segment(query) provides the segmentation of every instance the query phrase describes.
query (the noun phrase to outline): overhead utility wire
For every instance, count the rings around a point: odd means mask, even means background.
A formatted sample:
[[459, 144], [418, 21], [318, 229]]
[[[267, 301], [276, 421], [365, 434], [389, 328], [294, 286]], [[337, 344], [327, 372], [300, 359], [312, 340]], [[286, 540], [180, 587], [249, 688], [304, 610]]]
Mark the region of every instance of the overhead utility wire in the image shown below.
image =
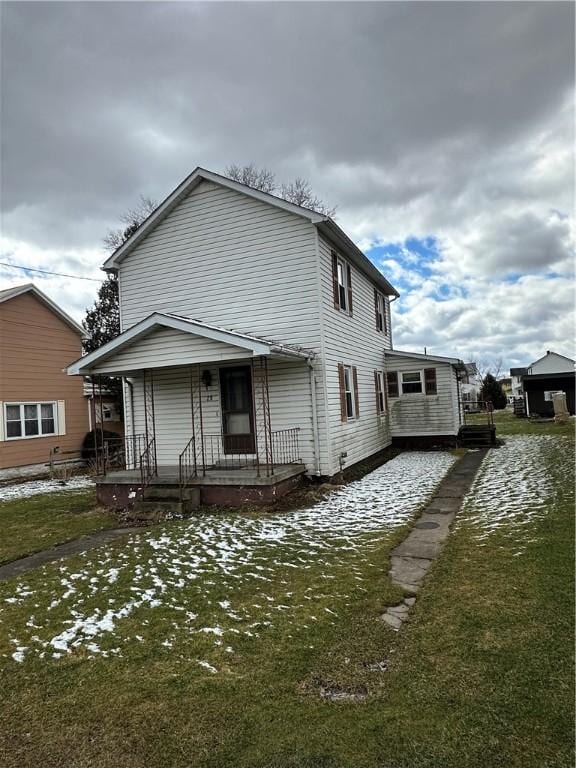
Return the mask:
[[0, 266], [9, 268], [18, 269], [26, 271], [30, 271], [50, 275], [59, 276], [76, 279], [101, 282], [106, 278], [94, 278], [81, 276], [62, 273], [49, 271], [25, 266], [6, 263], [0, 262]]

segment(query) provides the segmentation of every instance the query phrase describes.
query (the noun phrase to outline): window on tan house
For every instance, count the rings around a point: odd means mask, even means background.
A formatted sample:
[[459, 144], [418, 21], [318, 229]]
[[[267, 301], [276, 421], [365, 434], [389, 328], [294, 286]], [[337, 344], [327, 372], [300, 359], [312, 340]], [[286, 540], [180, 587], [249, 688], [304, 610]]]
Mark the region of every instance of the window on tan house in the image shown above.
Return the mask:
[[334, 307], [340, 311], [352, 315], [352, 284], [351, 269], [349, 264], [334, 252], [332, 252], [332, 269], [333, 295]]
[[47, 403], [5, 403], [5, 432], [7, 440], [12, 439], [38, 437], [57, 434], [56, 413], [56, 403], [51, 402]]
[[341, 416], [341, 421], [345, 422], [359, 418], [359, 396], [357, 371], [356, 367], [342, 364], [338, 364]]

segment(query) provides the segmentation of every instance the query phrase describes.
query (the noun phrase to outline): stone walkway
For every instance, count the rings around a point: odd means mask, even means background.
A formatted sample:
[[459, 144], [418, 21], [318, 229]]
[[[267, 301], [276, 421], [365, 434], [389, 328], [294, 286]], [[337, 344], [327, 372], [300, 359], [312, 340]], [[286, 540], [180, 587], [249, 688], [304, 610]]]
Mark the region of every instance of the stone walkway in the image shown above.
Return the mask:
[[406, 596], [399, 604], [389, 607], [381, 618], [396, 631], [400, 629], [404, 620], [408, 618], [409, 610], [416, 600], [414, 596], [418, 591], [432, 563], [439, 555], [450, 532], [450, 527], [457, 513], [460, 509], [464, 498], [470, 489], [479, 468], [489, 448], [469, 452], [455, 464], [443, 480], [429, 504], [423, 511], [406, 539], [391, 552], [391, 567], [389, 572], [393, 583], [403, 588], [411, 596]]
[[19, 559], [0, 566], [0, 581], [4, 581], [67, 556], [83, 553], [101, 546], [123, 535], [134, 532], [137, 528], [120, 528], [100, 531], [63, 544], [57, 545], [52, 548]]

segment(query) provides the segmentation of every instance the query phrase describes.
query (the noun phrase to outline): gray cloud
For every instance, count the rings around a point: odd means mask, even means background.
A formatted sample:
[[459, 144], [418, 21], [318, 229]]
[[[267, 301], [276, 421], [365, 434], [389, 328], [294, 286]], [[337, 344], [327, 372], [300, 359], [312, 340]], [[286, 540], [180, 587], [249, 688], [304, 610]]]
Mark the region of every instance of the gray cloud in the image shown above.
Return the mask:
[[[456, 282], [522, 272], [566, 271], [570, 260], [568, 220], [572, 210], [572, 113], [569, 102], [574, 72], [574, 9], [570, 3], [541, 2], [383, 3], [4, 3], [2, 31], [2, 230], [10, 248], [39, 262], [67, 263], [91, 274], [97, 268], [102, 234], [143, 193], [161, 199], [197, 164], [221, 171], [228, 163], [253, 161], [273, 167], [282, 178], [305, 174], [325, 201], [339, 206], [339, 221], [362, 245], [435, 235], [443, 247], [439, 270]], [[449, 339], [441, 331], [446, 306], [438, 316], [438, 338], [456, 345], [469, 334], [480, 336], [482, 325], [461, 324]]]

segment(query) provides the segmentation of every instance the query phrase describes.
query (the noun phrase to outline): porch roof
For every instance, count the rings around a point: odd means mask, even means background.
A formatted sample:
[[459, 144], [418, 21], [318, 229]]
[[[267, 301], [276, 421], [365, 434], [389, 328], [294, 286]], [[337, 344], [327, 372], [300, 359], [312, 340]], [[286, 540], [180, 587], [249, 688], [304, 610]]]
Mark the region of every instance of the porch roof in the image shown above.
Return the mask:
[[400, 350], [385, 350], [385, 356], [405, 358], [413, 358], [417, 360], [434, 362], [447, 363], [459, 368], [466, 366], [461, 359], [452, 357], [425, 354]]
[[[176, 315], [155, 312], [130, 328], [97, 350], [79, 359], [65, 369], [69, 375], [86, 375], [99, 372], [120, 375], [129, 371], [151, 367], [159, 367], [193, 363], [203, 364], [227, 359], [227, 352], [231, 347], [245, 352], [245, 357], [274, 356], [306, 360], [314, 358], [314, 352], [297, 347], [212, 325], [190, 318]], [[143, 349], [146, 337], [162, 329], [170, 329], [186, 337], [212, 341], [221, 349], [216, 356], [205, 355], [206, 359], [182, 360], [171, 361], [163, 354], [161, 358], [151, 349]], [[143, 348], [137, 363], [132, 363], [126, 369], [126, 361], [120, 359], [128, 349], [135, 350]], [[118, 369], [113, 369], [117, 361]], [[103, 366], [107, 370], [100, 370]], [[229, 359], [236, 357], [231, 355]]]

